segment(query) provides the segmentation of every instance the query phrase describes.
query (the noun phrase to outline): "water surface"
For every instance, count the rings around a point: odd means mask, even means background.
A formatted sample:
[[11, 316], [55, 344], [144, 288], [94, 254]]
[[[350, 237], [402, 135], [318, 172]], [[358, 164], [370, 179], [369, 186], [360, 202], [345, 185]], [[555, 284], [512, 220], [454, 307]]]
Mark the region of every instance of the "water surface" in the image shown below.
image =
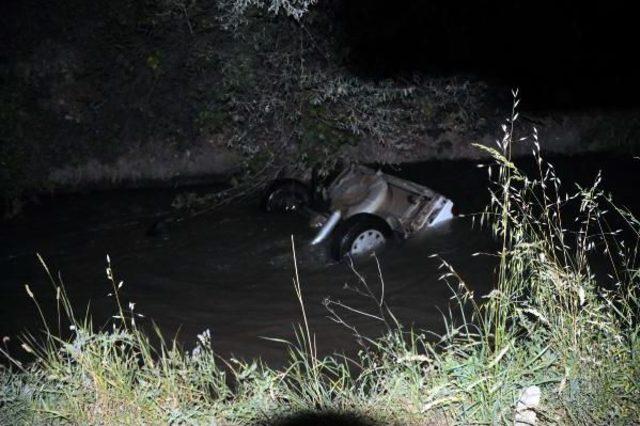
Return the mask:
[[[52, 272], [62, 278], [75, 305], [80, 311], [89, 305], [96, 327], [104, 326], [116, 309], [105, 273], [105, 256], [109, 253], [117, 280], [123, 279], [122, 298], [125, 304], [135, 301], [135, 310], [146, 316], [138, 322], [148, 326], [153, 319], [168, 337], [175, 336], [187, 348], [193, 348], [196, 334], [210, 328], [214, 349], [223, 356], [260, 357], [275, 364], [283, 360], [285, 347], [262, 337], [294, 339], [293, 326], [302, 320], [292, 281], [294, 275], [291, 235], [296, 243], [299, 275], [308, 319], [322, 353], [352, 352], [359, 347], [352, 331], [332, 321], [323, 303], [328, 298], [365, 312], [378, 314], [376, 301], [362, 295], [363, 283], [348, 263], [330, 262], [325, 248], [308, 246], [314, 231], [308, 228], [306, 218], [262, 213], [253, 199], [170, 225], [167, 238], [150, 237], [147, 232], [152, 222], [171, 213], [170, 201], [180, 191], [156, 189], [102, 192], [43, 198], [40, 203], [29, 207], [23, 216], [0, 224], [0, 284], [3, 296], [0, 312], [0, 335], [12, 337], [14, 351], [17, 334], [27, 329], [37, 333], [42, 328], [35, 309], [23, 286], [28, 283], [55, 326], [55, 295], [34, 253], [41, 253]], [[384, 282], [384, 299], [402, 325], [441, 332], [443, 314], [451, 305], [451, 289], [441, 279], [440, 261], [429, 256], [436, 253], [452, 264], [471, 289], [480, 295], [491, 290], [494, 265], [489, 257], [471, 255], [494, 250], [492, 239], [467, 218], [459, 218], [408, 241], [393, 244], [379, 256]], [[486, 173], [471, 162], [441, 162], [410, 165], [394, 171], [431, 187], [451, 197], [463, 212], [480, 211], [486, 200], [487, 186]], [[599, 169], [604, 169], [605, 184], [621, 201], [639, 211], [634, 189], [640, 184], [640, 162], [597, 156], [553, 159], [565, 180], [590, 181]], [[341, 308], [337, 310], [363, 334], [374, 337], [386, 331], [383, 323]], [[377, 263], [369, 260], [355, 266], [377, 299], [383, 293]]]

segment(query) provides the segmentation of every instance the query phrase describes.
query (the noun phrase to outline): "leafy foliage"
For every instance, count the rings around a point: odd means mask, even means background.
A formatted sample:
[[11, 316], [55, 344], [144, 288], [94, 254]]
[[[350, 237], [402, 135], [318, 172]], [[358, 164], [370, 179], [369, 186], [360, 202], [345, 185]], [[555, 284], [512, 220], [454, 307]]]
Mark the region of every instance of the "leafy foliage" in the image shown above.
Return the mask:
[[[202, 424], [215, 422], [241, 424], [267, 421], [294, 412], [353, 412], [389, 424], [418, 424], [455, 421], [465, 424], [513, 423], [516, 402], [522, 389], [538, 385], [543, 395], [536, 413], [544, 422], [579, 424], [629, 424], [638, 421], [640, 394], [640, 346], [638, 248], [640, 221], [628, 211], [615, 205], [599, 188], [600, 177], [590, 186], [565, 195], [553, 168], [541, 158], [536, 133], [532, 136], [539, 176], [529, 178], [511, 162], [512, 146], [523, 141], [514, 139], [513, 126], [518, 114], [514, 110], [497, 149], [485, 148], [496, 160], [486, 167], [496, 177], [487, 211], [476, 219], [491, 227], [502, 247], [494, 255], [499, 262], [495, 288], [489, 295], [476, 296], [443, 258], [441, 279], [449, 284], [461, 315], [444, 317], [447, 331], [434, 342], [425, 332], [403, 329], [381, 298], [362, 280], [362, 293], [373, 297], [377, 313], [367, 315], [387, 323], [389, 333], [380, 339], [367, 338], [351, 328], [360, 340], [368, 342], [354, 360], [318, 356], [314, 335], [306, 319], [302, 286], [296, 273], [293, 286], [301, 306], [302, 323], [297, 330], [298, 342], [282, 342], [289, 347], [290, 361], [281, 369], [274, 369], [257, 360], [250, 363], [216, 357], [208, 331], [200, 335], [193, 351], [184, 350], [175, 342], [167, 343], [158, 332], [160, 344], [155, 346], [137, 324], [140, 318], [132, 303], [125, 307], [118, 295], [121, 285], [108, 263], [107, 274], [117, 307], [112, 330], [94, 330], [89, 319], [77, 320], [62, 282], [52, 279], [59, 312], [65, 312], [73, 335], [67, 339], [57, 336], [45, 322], [46, 335], [44, 341], [29, 336], [22, 347], [36, 357], [34, 363], [24, 365], [0, 348], [13, 367], [0, 370], [2, 393], [0, 421], [25, 424], [54, 422], [100, 424], [115, 419], [121, 424], [168, 422]], [[596, 255], [609, 259], [614, 282], [607, 286], [597, 280], [589, 261]], [[337, 322], [349, 326], [339, 315], [344, 306], [327, 300], [326, 306]], [[44, 318], [36, 296], [26, 287], [40, 314]], [[624, 229], [624, 233], [610, 227], [616, 220]], [[576, 227], [572, 229], [567, 219], [575, 219]]]
[[221, 0], [218, 4], [221, 15], [221, 20], [226, 28], [237, 28], [238, 25], [246, 21], [246, 16], [251, 8], [265, 9], [274, 15], [283, 14], [296, 20], [300, 20], [318, 0], [225, 0]]

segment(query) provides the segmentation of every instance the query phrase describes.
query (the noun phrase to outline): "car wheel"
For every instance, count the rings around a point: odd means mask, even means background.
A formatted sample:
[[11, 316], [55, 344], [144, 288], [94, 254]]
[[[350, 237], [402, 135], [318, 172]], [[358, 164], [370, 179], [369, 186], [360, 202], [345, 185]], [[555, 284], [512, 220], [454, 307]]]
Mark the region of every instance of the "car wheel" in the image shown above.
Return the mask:
[[338, 225], [334, 233], [332, 244], [332, 255], [336, 260], [340, 260], [346, 256], [350, 256], [355, 257], [374, 252], [382, 247], [389, 241], [393, 234], [388, 224], [382, 219], [377, 216], [366, 214], [360, 214], [350, 218]]
[[310, 203], [310, 198], [309, 189], [301, 182], [291, 179], [277, 180], [270, 186], [265, 193], [263, 200], [263, 208], [269, 212], [292, 212], [296, 211]]

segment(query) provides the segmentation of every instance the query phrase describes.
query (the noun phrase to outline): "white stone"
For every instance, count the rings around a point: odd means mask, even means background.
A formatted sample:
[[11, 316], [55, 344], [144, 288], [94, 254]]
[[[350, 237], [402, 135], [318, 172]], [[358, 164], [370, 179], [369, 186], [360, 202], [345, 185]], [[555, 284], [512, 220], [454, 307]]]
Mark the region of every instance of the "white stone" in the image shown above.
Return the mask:
[[530, 386], [523, 390], [517, 402], [514, 424], [516, 426], [531, 426], [536, 424], [536, 410], [540, 404], [541, 394], [541, 389], [537, 386]]

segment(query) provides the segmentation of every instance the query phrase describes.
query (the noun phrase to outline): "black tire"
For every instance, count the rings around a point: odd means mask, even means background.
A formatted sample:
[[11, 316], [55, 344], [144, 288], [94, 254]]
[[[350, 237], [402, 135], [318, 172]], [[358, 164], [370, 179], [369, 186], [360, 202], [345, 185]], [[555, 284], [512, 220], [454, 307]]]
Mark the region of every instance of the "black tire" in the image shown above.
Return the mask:
[[379, 242], [379, 246], [370, 251], [374, 251], [388, 242], [393, 237], [393, 232], [387, 223], [380, 217], [369, 214], [358, 214], [340, 223], [334, 231], [331, 246], [331, 255], [336, 260], [340, 260], [348, 256], [355, 256], [366, 253], [353, 253], [354, 244], [357, 246], [359, 240], [367, 239]]
[[305, 206], [309, 205], [311, 199], [309, 190], [307, 186], [301, 182], [293, 179], [282, 179], [272, 183], [265, 192], [262, 204], [263, 209], [268, 212], [276, 212], [283, 213], [294, 212]]

